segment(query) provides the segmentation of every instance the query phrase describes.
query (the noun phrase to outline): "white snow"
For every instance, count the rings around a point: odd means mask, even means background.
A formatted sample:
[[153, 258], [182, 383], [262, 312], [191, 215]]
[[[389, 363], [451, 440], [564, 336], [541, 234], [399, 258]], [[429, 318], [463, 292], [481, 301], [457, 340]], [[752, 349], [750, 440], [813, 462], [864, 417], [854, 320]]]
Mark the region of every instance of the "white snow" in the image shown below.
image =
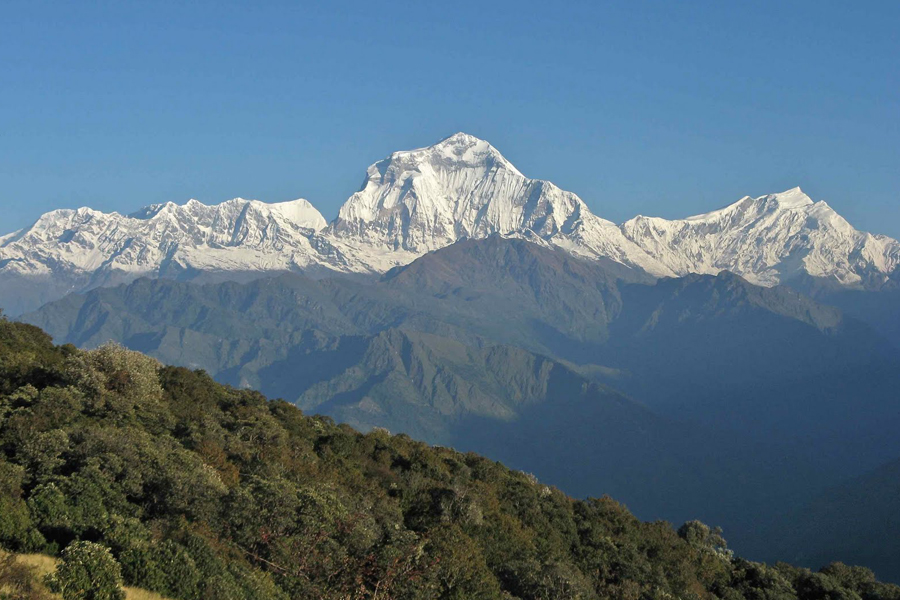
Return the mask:
[[858, 231], [824, 202], [814, 202], [798, 187], [785, 192], [754, 198], [746, 197], [720, 210], [679, 220], [671, 220], [639, 216], [622, 225], [622, 230], [627, 237], [677, 274], [700, 273], [717, 273], [722, 270], [732, 271], [757, 284], [771, 286], [805, 275], [828, 279], [848, 287], [863, 287], [873, 279], [885, 279], [900, 263], [900, 243], [890, 238]]
[[203, 270], [269, 270], [308, 266], [316, 260], [308, 238], [327, 224], [322, 216], [306, 199], [274, 204], [237, 198], [209, 207], [193, 199], [182, 206], [172, 203], [150, 206], [128, 216], [82, 208], [75, 210], [63, 209], [45, 213], [31, 228], [0, 240], [0, 260], [13, 259], [5, 266], [21, 274], [57, 272], [71, 274], [88, 273], [102, 269], [150, 275], [168, 264]]

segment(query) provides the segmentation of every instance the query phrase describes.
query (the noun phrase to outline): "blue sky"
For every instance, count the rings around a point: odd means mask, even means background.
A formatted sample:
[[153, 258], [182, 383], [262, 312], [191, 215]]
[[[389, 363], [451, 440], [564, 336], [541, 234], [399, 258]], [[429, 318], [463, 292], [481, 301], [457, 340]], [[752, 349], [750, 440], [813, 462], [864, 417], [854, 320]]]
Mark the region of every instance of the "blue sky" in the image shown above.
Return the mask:
[[0, 31], [0, 233], [24, 226], [48, 209], [86, 205], [126, 213], [149, 203], [196, 198], [209, 204], [237, 196], [277, 201], [306, 196], [330, 219], [363, 179], [365, 167], [393, 151], [427, 145], [460, 130], [488, 139], [527, 175], [547, 179], [581, 195], [599, 215], [619, 222], [637, 214], [677, 217], [712, 210], [746, 195], [758, 195], [799, 185], [816, 199], [825, 199], [859, 228], [900, 236], [900, 2], [564, 2], [425, 2], [237, 3], [221, 2], [4, 2]]

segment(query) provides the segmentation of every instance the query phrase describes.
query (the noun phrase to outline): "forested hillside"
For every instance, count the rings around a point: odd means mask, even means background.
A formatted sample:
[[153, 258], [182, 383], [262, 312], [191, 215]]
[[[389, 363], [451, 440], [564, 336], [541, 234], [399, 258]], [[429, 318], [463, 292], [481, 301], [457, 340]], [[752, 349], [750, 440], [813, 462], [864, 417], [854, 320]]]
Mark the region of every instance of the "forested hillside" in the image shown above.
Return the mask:
[[642, 523], [611, 498], [576, 501], [524, 474], [478, 456], [430, 446], [379, 429], [364, 435], [323, 417], [307, 417], [293, 405], [215, 383], [205, 373], [163, 366], [149, 357], [111, 345], [84, 352], [70, 346], [54, 346], [47, 334], [32, 326], [0, 320], [0, 546], [9, 551], [57, 554], [78, 539], [109, 547], [127, 582], [178, 599], [298, 598], [497, 599], [605, 598], [852, 599], [900, 598], [900, 587], [877, 583], [869, 570], [834, 564], [817, 573], [781, 565], [771, 567], [733, 558], [718, 533], [695, 521], [676, 529], [665, 523]]

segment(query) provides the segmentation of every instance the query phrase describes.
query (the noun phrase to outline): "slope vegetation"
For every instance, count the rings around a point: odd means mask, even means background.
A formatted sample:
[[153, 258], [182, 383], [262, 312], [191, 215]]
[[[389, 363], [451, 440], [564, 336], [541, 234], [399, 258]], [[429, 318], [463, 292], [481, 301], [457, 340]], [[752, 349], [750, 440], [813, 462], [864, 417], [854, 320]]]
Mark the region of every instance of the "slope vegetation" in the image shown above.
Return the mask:
[[91, 540], [111, 548], [128, 582], [176, 598], [506, 598], [760, 598], [899, 598], [900, 588], [876, 582], [869, 571], [832, 564], [818, 574], [784, 565], [769, 567], [731, 557], [718, 533], [693, 521], [676, 531], [664, 523], [642, 523], [610, 498], [576, 501], [530, 477], [473, 454], [461, 454], [377, 431], [364, 435], [322, 417], [306, 417], [294, 406], [214, 383], [205, 373], [164, 366], [143, 355], [110, 345], [91, 352], [56, 346], [36, 327], [2, 321], [0, 333], [0, 544], [11, 550], [56, 552], [76, 540]]

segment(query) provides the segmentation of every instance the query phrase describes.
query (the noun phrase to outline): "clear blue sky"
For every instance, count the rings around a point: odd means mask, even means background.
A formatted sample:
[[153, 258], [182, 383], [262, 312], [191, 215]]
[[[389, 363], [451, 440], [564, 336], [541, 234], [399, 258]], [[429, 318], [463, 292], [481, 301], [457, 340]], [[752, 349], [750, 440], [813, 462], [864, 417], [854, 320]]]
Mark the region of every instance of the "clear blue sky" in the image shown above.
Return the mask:
[[900, 2], [565, 2], [426, 2], [236, 3], [218, 2], [3, 2], [0, 27], [0, 233], [24, 226], [48, 209], [86, 205], [125, 213], [150, 203], [194, 197], [209, 204], [237, 196], [276, 201], [306, 196], [330, 219], [362, 180], [366, 166], [393, 151], [427, 145], [460, 129], [490, 141], [528, 176], [549, 179], [583, 197], [597, 214], [619, 222], [638, 213], [676, 218], [717, 208], [745, 194], [758, 195], [800, 185], [816, 199], [825, 199], [861, 229], [900, 236]]

